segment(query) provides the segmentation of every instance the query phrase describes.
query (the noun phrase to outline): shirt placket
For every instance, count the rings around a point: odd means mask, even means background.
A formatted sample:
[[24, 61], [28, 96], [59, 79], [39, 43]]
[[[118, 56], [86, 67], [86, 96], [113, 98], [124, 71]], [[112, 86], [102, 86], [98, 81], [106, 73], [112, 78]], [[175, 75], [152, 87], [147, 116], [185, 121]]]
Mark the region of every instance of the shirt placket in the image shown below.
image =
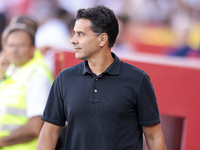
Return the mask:
[[92, 91], [93, 89], [92, 94], [92, 102], [94, 102], [95, 103], [100, 101], [99, 94], [99, 90], [98, 86], [99, 78], [98, 77], [94, 77], [93, 80], [93, 86]]

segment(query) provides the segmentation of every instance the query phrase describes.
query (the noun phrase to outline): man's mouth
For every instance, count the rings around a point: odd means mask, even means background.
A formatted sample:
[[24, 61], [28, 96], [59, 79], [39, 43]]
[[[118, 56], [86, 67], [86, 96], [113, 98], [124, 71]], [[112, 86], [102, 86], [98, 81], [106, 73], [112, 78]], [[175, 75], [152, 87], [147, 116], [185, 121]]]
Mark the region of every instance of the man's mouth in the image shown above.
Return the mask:
[[80, 50], [82, 48], [78, 47], [74, 47], [75, 51], [75, 52]]
[[76, 44], [74, 44], [74, 49], [82, 49]]

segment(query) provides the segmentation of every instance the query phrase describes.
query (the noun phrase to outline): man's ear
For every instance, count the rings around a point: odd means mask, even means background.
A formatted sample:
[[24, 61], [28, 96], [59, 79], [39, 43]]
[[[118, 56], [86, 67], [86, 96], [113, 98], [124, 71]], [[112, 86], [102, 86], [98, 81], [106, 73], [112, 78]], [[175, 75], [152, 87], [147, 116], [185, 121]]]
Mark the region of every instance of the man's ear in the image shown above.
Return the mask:
[[100, 43], [100, 47], [104, 47], [108, 41], [108, 35], [106, 33], [102, 33], [99, 37]]

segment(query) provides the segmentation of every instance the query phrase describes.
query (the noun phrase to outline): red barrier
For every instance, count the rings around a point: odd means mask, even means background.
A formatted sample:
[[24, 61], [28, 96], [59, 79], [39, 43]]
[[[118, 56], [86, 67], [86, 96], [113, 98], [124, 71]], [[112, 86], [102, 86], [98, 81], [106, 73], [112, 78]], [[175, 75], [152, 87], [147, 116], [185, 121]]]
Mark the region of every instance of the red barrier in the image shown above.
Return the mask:
[[161, 65], [142, 63], [130, 61], [126, 61], [144, 70], [148, 73], [150, 77], [155, 89], [159, 107], [160, 113], [165, 115], [184, 118], [185, 119], [183, 129], [182, 146], [182, 150], [200, 149], [200, 145], [198, 136], [196, 136], [200, 134], [200, 129], [198, 128], [200, 121], [200, 117], [198, 117], [198, 113], [200, 113], [200, 108], [199, 110], [200, 102], [200, 94], [199, 90], [200, 82], [199, 78], [200, 76], [200, 69], [195, 69], [179, 67]]
[[[200, 83], [200, 66], [195, 68], [196, 67], [190, 68], [191, 67], [176, 66], [164, 64], [147, 63], [145, 60], [145, 62], [133, 60], [128, 60], [123, 58], [122, 60], [142, 69], [150, 76], [152, 82], [155, 89], [156, 94], [158, 101], [160, 112], [163, 115], [174, 117], [183, 118], [183, 126], [182, 135], [180, 143], [181, 150], [196, 150], [200, 149], [199, 137], [200, 133], [200, 128], [198, 128], [200, 121], [199, 112], [200, 114], [200, 89], [199, 91]], [[77, 60], [74, 53], [70, 52], [64, 52], [55, 54], [56, 64], [56, 75], [63, 69], [81, 62], [81, 60]], [[168, 139], [172, 141], [166, 141], [167, 147], [170, 147], [174, 141], [173, 136]], [[175, 132], [177, 131], [170, 131], [170, 128], [168, 128], [164, 125], [166, 132], [163, 134], [167, 137], [166, 133]]]
[[135, 51], [148, 53], [159, 54], [164, 54], [169, 53], [168, 51], [173, 48], [171, 47], [173, 46], [167, 46], [153, 45], [147, 44], [140, 42], [132, 41], [131, 43]]

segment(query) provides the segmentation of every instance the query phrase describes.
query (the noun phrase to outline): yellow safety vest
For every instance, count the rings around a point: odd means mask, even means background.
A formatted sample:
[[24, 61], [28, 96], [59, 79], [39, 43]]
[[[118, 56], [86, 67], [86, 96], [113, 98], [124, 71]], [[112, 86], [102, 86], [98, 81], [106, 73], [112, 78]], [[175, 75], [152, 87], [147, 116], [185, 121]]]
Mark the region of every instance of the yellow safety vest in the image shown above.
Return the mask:
[[[29, 120], [26, 116], [26, 99], [25, 95], [26, 91], [26, 88], [29, 83], [30, 80], [35, 76], [42, 74], [46, 75], [46, 76], [52, 84], [53, 78], [53, 77], [49, 70], [48, 70], [43, 62], [41, 57], [36, 57], [34, 54], [34, 57], [21, 68], [20, 69], [16, 74], [10, 77], [8, 76], [5, 80], [1, 82], [0, 87], [0, 138], [6, 136], [10, 135], [10, 133], [26, 123]], [[38, 138], [37, 138], [32, 141], [27, 143], [13, 145], [0, 148], [0, 150], [35, 150], [36, 148]]]

